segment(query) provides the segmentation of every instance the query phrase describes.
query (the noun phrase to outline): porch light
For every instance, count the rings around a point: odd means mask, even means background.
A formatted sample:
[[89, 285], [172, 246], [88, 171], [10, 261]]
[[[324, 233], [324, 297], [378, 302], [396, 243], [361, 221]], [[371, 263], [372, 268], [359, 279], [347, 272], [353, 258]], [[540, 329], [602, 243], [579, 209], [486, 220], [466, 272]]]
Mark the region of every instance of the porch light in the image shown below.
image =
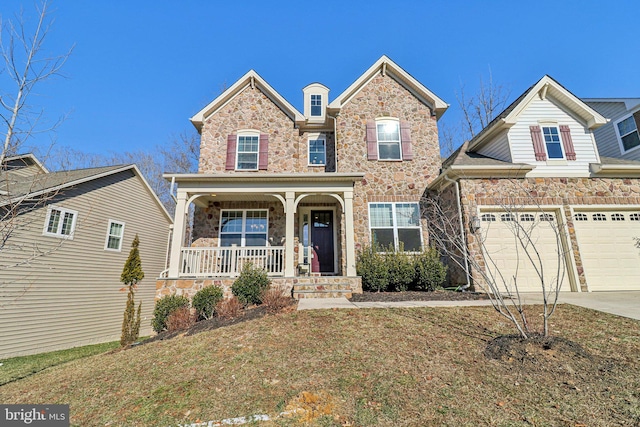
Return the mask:
[[478, 231], [481, 227], [480, 219], [476, 216], [475, 215], [471, 218], [470, 225], [470, 230], [474, 233]]

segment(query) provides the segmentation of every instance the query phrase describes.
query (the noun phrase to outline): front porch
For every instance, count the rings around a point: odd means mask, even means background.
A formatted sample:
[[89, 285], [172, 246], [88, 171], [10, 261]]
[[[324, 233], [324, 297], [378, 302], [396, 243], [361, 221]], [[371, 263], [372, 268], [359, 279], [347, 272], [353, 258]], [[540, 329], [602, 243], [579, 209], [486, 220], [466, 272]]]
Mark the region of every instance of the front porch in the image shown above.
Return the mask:
[[[204, 286], [219, 285], [229, 296], [231, 285], [244, 266], [250, 263], [265, 270], [274, 284], [292, 292], [298, 298], [309, 297], [313, 294], [332, 296], [361, 292], [361, 282], [355, 271], [356, 262], [353, 210], [353, 184], [363, 176], [356, 174], [258, 174], [237, 173], [210, 175], [200, 174], [178, 175], [164, 175], [178, 185], [176, 213], [169, 254], [169, 268], [157, 283], [157, 298], [172, 293], [191, 296]], [[192, 229], [187, 233], [191, 205], [195, 211]]]

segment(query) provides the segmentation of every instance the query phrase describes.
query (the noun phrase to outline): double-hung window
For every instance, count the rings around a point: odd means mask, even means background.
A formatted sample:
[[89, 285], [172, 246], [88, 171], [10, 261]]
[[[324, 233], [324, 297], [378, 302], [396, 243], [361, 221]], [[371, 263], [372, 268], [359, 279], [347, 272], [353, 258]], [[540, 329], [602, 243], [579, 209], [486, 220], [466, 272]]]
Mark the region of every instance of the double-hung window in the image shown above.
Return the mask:
[[259, 133], [252, 134], [248, 133], [246, 134], [239, 134], [237, 141], [237, 155], [236, 170], [258, 170], [259, 140]]
[[108, 226], [106, 239], [105, 244], [105, 250], [116, 251], [121, 251], [124, 232], [125, 223], [117, 221], [110, 220]]
[[559, 132], [557, 127], [553, 126], [542, 126], [542, 131], [546, 147], [547, 153], [549, 159], [564, 159], [562, 145]]
[[419, 206], [418, 203], [369, 203], [369, 218], [372, 243], [380, 250], [384, 251], [390, 248], [397, 251], [401, 250], [411, 252], [420, 251], [422, 246]]
[[322, 95], [318, 94], [313, 94], [309, 96], [311, 97], [310, 98], [311, 116], [318, 117], [322, 116]]
[[323, 134], [310, 137], [308, 141], [308, 159], [309, 165], [326, 165], [326, 139]]
[[625, 152], [637, 147], [640, 146], [640, 138], [638, 124], [640, 121], [640, 111], [616, 123], [617, 130], [624, 153]]
[[72, 239], [75, 228], [77, 216], [77, 212], [72, 210], [55, 207], [48, 208], [43, 234], [46, 235], [63, 238], [68, 238]]
[[399, 121], [395, 120], [376, 120], [376, 129], [378, 149], [378, 160], [402, 160], [402, 156]]
[[268, 214], [267, 210], [223, 210], [221, 214], [220, 233], [220, 247], [235, 245], [244, 247], [247, 246], [266, 246], [267, 242], [268, 222]]

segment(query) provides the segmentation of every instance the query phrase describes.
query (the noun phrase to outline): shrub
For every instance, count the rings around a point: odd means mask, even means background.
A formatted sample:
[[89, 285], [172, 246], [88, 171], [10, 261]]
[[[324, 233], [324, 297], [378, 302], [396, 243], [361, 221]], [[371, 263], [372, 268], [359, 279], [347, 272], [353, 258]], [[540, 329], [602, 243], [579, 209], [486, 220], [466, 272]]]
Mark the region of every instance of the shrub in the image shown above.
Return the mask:
[[189, 307], [189, 301], [187, 297], [175, 295], [167, 295], [157, 301], [154, 308], [154, 317], [152, 321], [152, 326], [155, 332], [161, 332], [166, 329], [167, 325], [166, 324], [167, 319], [172, 312], [183, 307]]
[[357, 274], [362, 277], [362, 282], [363, 290], [368, 291], [385, 291], [388, 286], [388, 271], [385, 265], [385, 260], [384, 255], [378, 252], [374, 246], [365, 246], [358, 254], [356, 265]]
[[236, 318], [240, 313], [242, 308], [240, 302], [236, 296], [232, 296], [231, 298], [225, 299], [218, 303], [215, 310], [218, 317], [225, 319]]
[[172, 311], [169, 315], [166, 322], [167, 331], [171, 332], [188, 329], [190, 327], [196, 322], [196, 316], [191, 310], [188, 306], [184, 306]]
[[415, 278], [415, 288], [418, 290], [433, 291], [441, 286], [445, 282], [446, 278], [447, 267], [440, 261], [440, 253], [434, 248], [430, 248], [425, 250], [418, 255], [416, 255], [414, 260], [415, 264], [416, 277]]
[[223, 290], [217, 286], [208, 286], [198, 291], [193, 297], [191, 302], [193, 307], [196, 311], [197, 316], [197, 320], [205, 320], [211, 318], [215, 315], [215, 306], [224, 299]]
[[245, 307], [252, 304], [260, 304], [261, 300], [261, 295], [264, 290], [268, 289], [271, 284], [266, 272], [262, 269], [257, 267], [250, 263], [246, 263], [243, 267], [242, 271], [232, 286], [232, 291], [233, 295], [237, 296], [241, 304]]
[[141, 301], [138, 306], [137, 315], [135, 309], [134, 293], [137, 283], [144, 279], [144, 273], [141, 266], [141, 261], [139, 251], [139, 239], [137, 234], [136, 234], [128, 257], [123, 268], [120, 279], [128, 288], [128, 292], [127, 301], [124, 313], [120, 343], [122, 347], [133, 343], [139, 338], [139, 334], [141, 319]]
[[284, 290], [280, 287], [275, 287], [264, 290], [261, 297], [262, 304], [266, 306], [268, 312], [273, 313], [277, 313], [291, 304], [292, 298], [284, 293]]
[[413, 283], [415, 276], [416, 269], [413, 260], [413, 256], [403, 252], [392, 250], [385, 254], [385, 267], [388, 272], [389, 289], [395, 291], [400, 292], [407, 291]]

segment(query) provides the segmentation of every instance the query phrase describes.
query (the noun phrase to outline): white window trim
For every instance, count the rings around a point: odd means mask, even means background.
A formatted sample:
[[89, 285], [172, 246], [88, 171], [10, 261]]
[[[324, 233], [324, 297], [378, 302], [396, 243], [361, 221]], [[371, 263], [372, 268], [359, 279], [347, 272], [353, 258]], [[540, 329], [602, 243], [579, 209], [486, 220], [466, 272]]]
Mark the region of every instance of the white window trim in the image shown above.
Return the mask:
[[[401, 130], [400, 121], [398, 118], [388, 117], [384, 117], [375, 119], [376, 141], [376, 146], [378, 157], [378, 161], [401, 162], [403, 161], [402, 138], [402, 134]], [[380, 155], [378, 135], [378, 123], [393, 122], [397, 123], [398, 129], [398, 135], [399, 137], [398, 142], [400, 157], [397, 159], [381, 159]]]
[[[309, 96], [309, 116], [312, 118], [317, 118], [315, 119], [323, 118], [324, 116], [323, 105], [324, 107], [323, 95], [319, 93], [311, 93]], [[314, 96], [319, 96], [320, 98], [320, 113], [319, 115], [315, 115], [312, 113], [313, 109], [313, 104], [312, 100]]]
[[[618, 120], [614, 122], [614, 128], [621, 154], [626, 154], [640, 149], [640, 145], [639, 145], [628, 150], [625, 149], [623, 144], [622, 137], [620, 134], [618, 126], [619, 123], [633, 116], [636, 112], [640, 111], [640, 110], [635, 110], [624, 116]], [[638, 129], [636, 124], [636, 131], [640, 138], [640, 129]]]
[[[325, 134], [321, 133], [317, 134], [310, 134], [307, 140], [307, 152], [308, 166], [313, 167], [325, 167], [327, 163], [327, 139]], [[324, 140], [324, 155], [325, 159], [324, 163], [311, 163], [310, 140]]]
[[[105, 240], [104, 249], [105, 251], [120, 252], [121, 252], [124, 238], [125, 224], [124, 222], [110, 219], [108, 223], [106, 236]], [[122, 234], [120, 237], [119, 243], [119, 247], [117, 249], [108, 247], [109, 238], [111, 237], [110, 232], [112, 223], [113, 224], [117, 224], [122, 225]]]
[[[547, 162], [549, 164], [566, 164], [566, 155], [565, 151], [564, 144], [560, 130], [560, 125], [556, 122], [539, 122], [542, 140], [544, 145]], [[560, 147], [562, 154], [562, 158], [551, 158], [548, 151], [547, 144], [544, 134], [544, 127], [553, 127], [557, 129]]]
[[[236, 141], [236, 146], [235, 171], [258, 171], [260, 163], [260, 131], [254, 130], [241, 130], [237, 132]], [[239, 142], [240, 137], [258, 137], [258, 148], [256, 154], [256, 169], [249, 169], [239, 168], [239, 154], [241, 154], [239, 147], [240, 143]], [[248, 152], [241, 152], [244, 153], [250, 153]]]
[[[247, 212], [266, 212], [266, 229], [264, 233], [266, 238], [265, 241], [265, 247], [269, 247], [269, 209], [220, 209], [220, 216], [218, 232], [218, 247], [222, 247], [222, 234], [241, 234], [241, 243], [239, 247], [246, 247], [246, 234], [263, 234], [262, 232], [258, 233], [247, 233], [245, 230], [246, 221], [247, 217]], [[242, 212], [242, 230], [239, 232], [232, 232], [222, 233], [222, 227], [223, 213], [228, 211], [237, 212]]]
[[[424, 245], [422, 225], [420, 221], [420, 206], [419, 202], [369, 202], [367, 212], [369, 224], [369, 236], [371, 240], [371, 244], [373, 245], [372, 229], [393, 229], [394, 243], [394, 247], [397, 252], [399, 250], [398, 227], [396, 216], [396, 204], [413, 204], [417, 206], [419, 214], [418, 222], [419, 221], [418, 226], [404, 227], [399, 227], [405, 229], [418, 229], [420, 236], [420, 248], [423, 249]], [[373, 205], [388, 204], [392, 205], [392, 211], [393, 227], [372, 227], [371, 205]], [[411, 254], [420, 252], [412, 251], [406, 251], [403, 253]]]
[[[73, 240], [78, 215], [78, 211], [73, 210], [59, 207], [57, 206], [50, 206], [47, 211], [43, 231], [43, 235], [53, 237], [71, 240]], [[58, 224], [57, 231], [54, 233], [48, 231], [48, 227], [51, 215], [53, 210], [60, 211], [61, 215], [61, 219]], [[64, 222], [63, 219], [65, 212], [73, 215], [70, 233], [69, 235], [61, 234], [62, 227]]]

